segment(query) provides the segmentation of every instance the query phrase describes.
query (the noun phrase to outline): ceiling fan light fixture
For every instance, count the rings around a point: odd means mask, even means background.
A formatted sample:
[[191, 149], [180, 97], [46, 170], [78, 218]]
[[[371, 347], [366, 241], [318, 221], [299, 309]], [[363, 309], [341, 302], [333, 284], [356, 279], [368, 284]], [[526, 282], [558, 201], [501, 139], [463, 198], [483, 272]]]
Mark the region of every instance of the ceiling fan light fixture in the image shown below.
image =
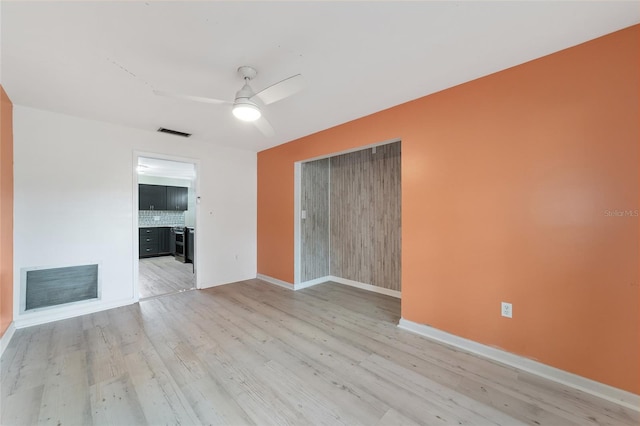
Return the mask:
[[252, 102], [247, 99], [243, 100], [237, 100], [234, 104], [232, 112], [235, 117], [243, 121], [251, 122], [257, 120], [261, 117], [261, 112], [259, 108]]

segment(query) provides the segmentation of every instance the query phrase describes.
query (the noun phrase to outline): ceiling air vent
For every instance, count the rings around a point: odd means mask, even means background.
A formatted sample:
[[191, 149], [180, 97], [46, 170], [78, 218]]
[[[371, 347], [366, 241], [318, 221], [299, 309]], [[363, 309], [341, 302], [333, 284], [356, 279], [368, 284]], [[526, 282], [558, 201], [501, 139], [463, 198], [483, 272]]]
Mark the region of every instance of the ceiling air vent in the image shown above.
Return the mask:
[[182, 132], [175, 130], [169, 129], [161, 127], [156, 131], [163, 133], [165, 133], [183, 137], [189, 137], [192, 135], [189, 133]]

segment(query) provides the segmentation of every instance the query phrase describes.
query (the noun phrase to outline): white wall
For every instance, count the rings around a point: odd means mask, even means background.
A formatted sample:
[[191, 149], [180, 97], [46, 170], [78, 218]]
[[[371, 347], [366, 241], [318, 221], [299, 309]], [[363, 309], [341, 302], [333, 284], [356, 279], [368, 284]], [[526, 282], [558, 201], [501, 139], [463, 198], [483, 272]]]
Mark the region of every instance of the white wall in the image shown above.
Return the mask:
[[[135, 302], [134, 293], [134, 233], [138, 233], [134, 213], [134, 151], [192, 159], [199, 163], [199, 188], [197, 253], [198, 257], [198, 287], [207, 287], [256, 277], [256, 201], [257, 197], [256, 154], [191, 138], [187, 142], [174, 136], [123, 127], [16, 105], [14, 109], [15, 216], [14, 233], [14, 310], [17, 327]], [[97, 262], [101, 265], [102, 300], [69, 307], [57, 308], [44, 312], [19, 313], [21, 268], [68, 266]]]
[[192, 181], [187, 179], [182, 179], [167, 177], [154, 176], [150, 176], [142, 174], [138, 174], [138, 183], [142, 184], [161, 185], [182, 187], [186, 187], [188, 188], [192, 186]]

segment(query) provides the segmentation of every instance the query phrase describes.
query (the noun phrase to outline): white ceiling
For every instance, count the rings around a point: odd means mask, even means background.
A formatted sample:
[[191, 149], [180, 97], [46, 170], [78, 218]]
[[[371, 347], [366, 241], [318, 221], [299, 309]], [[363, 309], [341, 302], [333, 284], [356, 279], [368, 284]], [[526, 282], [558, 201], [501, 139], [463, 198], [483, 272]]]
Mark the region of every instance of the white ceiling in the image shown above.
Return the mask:
[[[153, 131], [161, 126], [186, 132], [215, 143], [260, 150], [534, 59], [640, 22], [638, 1], [612, 1], [444, 2], [240, 2], [201, 1], [191, 2], [132, 1], [120, 2], [66, 1], [1, 1], [1, 82], [14, 103]], [[194, 103], [155, 96], [151, 90], [157, 89], [231, 100], [242, 84], [235, 71], [239, 65], [252, 65], [259, 71], [252, 87], [257, 90], [291, 75], [302, 72], [307, 83], [304, 91], [268, 107], [264, 113], [276, 130], [276, 136], [266, 139], [252, 125], [234, 120], [228, 107]]]

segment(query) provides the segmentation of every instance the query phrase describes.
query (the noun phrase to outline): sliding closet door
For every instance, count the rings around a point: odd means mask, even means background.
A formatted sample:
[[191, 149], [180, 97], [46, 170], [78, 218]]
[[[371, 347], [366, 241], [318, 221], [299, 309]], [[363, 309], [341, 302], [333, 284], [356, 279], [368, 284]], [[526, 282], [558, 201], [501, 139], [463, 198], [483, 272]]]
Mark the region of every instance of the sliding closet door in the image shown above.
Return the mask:
[[301, 164], [301, 209], [305, 217], [301, 219], [301, 278], [302, 282], [329, 275], [329, 165], [329, 159], [324, 159]]
[[400, 142], [333, 157], [330, 164], [330, 221], [331, 275], [392, 290], [401, 290], [400, 268], [401, 264], [400, 250], [401, 244], [401, 163]]

